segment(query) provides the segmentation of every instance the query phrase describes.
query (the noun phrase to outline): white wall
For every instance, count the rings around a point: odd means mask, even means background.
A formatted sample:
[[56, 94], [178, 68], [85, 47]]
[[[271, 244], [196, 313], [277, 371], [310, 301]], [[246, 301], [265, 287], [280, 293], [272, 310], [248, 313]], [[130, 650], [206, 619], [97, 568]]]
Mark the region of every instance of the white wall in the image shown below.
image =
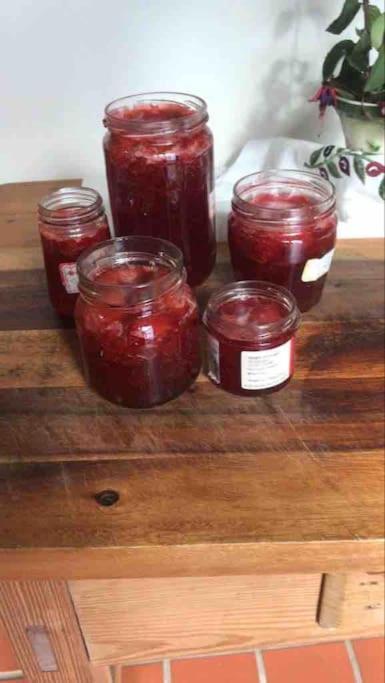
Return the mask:
[[[249, 137], [284, 135], [316, 140], [320, 128], [315, 105], [307, 104], [307, 99], [315, 90], [320, 78], [320, 65], [325, 52], [336, 39], [323, 31], [337, 13], [341, 3], [334, 0], [186, 0], [12, 0], [6, 3], [2, 0], [0, 14], [0, 71], [1, 101], [0, 182], [82, 176], [104, 189], [104, 170], [101, 149], [103, 107], [110, 100], [129, 93], [147, 90], [185, 90], [202, 96], [208, 101], [216, 142], [216, 164], [219, 169], [232, 158]], [[334, 112], [330, 112], [321, 140], [333, 140], [340, 131]]]

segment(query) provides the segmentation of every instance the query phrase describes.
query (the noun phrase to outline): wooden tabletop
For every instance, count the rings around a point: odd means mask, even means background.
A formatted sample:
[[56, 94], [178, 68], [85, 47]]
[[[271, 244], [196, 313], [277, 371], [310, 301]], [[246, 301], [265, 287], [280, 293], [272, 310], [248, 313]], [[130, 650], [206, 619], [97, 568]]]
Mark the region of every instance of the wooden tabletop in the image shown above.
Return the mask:
[[[36, 202], [43, 195], [69, 181], [0, 186], [0, 578], [80, 578], [339, 571], [358, 569], [383, 571], [384, 532], [383, 459], [383, 244], [381, 240], [341, 240], [320, 306], [305, 316], [299, 335], [296, 376], [288, 387], [266, 398], [238, 398], [218, 390], [203, 375], [185, 395], [161, 407], [145, 411], [131, 411], [105, 402], [86, 387], [81, 373], [75, 331], [62, 327], [49, 305], [35, 218]], [[221, 246], [216, 272], [199, 293], [201, 305], [219, 283], [232, 280], [225, 246]], [[108, 508], [100, 507], [94, 496], [103, 489], [114, 489], [121, 495], [118, 504]]]

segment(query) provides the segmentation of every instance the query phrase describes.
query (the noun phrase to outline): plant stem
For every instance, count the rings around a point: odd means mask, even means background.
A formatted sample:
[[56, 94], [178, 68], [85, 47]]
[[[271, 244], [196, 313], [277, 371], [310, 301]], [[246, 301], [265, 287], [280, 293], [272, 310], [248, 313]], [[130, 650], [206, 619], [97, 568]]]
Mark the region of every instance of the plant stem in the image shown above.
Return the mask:
[[[362, 0], [363, 4], [364, 18], [364, 22], [365, 30], [368, 36], [370, 36], [370, 29], [369, 10], [370, 0]], [[369, 77], [370, 73], [370, 68], [368, 68], [365, 73], [365, 81], [367, 81]], [[365, 93], [363, 91], [362, 98], [362, 107], [364, 102], [365, 97]]]
[[369, 18], [369, 8], [370, 0], [362, 0], [363, 4], [364, 17], [365, 25], [365, 29], [367, 33], [370, 33]]

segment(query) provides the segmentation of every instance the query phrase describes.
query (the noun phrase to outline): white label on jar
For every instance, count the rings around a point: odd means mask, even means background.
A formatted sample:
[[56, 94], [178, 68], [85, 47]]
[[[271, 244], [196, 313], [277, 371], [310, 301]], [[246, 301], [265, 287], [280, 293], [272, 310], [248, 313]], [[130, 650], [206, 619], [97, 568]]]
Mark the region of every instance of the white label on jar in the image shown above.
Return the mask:
[[61, 281], [65, 289], [68, 294], [75, 294], [79, 292], [78, 283], [78, 278], [76, 266], [76, 263], [61, 263], [59, 266]]
[[284, 382], [290, 377], [292, 370], [292, 357], [294, 340], [292, 339], [282, 345], [272, 349], [257, 351], [241, 351], [241, 385], [243, 389], [250, 390], [259, 390], [271, 388], [279, 385]]
[[214, 221], [215, 215], [215, 189], [214, 191], [213, 189], [209, 195], [209, 216], [211, 221]]
[[332, 262], [333, 256], [335, 250], [333, 249], [326, 253], [323, 257], [319, 258], [309, 259], [306, 264], [302, 273], [302, 278], [301, 278], [303, 282], [312, 282], [317, 280], [323, 276], [328, 273]]
[[217, 339], [213, 337], [209, 334], [207, 334], [207, 354], [208, 376], [216, 383], [220, 384], [220, 372], [219, 349], [219, 343]]

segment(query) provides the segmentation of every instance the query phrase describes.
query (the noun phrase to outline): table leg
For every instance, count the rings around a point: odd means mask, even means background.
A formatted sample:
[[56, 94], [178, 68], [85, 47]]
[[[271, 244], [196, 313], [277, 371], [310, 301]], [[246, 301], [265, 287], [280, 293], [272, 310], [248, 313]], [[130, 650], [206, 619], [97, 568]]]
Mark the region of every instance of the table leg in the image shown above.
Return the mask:
[[0, 614], [12, 642], [19, 665], [27, 679], [34, 683], [93, 683], [92, 671], [71, 598], [66, 581], [0, 581]]

